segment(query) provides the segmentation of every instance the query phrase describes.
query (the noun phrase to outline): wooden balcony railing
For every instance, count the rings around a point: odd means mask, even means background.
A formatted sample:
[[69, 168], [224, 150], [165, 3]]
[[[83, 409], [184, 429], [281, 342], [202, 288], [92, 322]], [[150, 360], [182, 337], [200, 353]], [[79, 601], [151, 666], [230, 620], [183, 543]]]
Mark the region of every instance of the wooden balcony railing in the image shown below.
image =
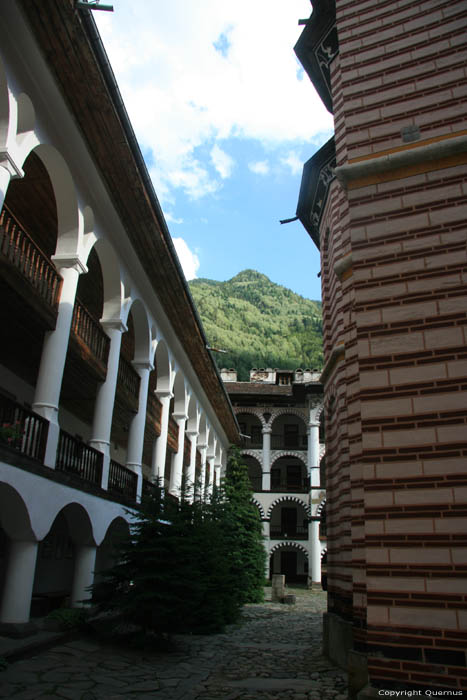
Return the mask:
[[281, 526], [270, 526], [270, 539], [285, 539], [300, 540], [304, 540], [308, 539], [308, 526], [297, 526], [288, 528]]
[[8, 398], [0, 395], [0, 444], [15, 450], [43, 464], [44, 459], [49, 425], [47, 420]]
[[76, 475], [83, 480], [99, 486], [101, 485], [102, 476], [103, 454], [62, 430], [60, 432], [55, 469]]
[[292, 435], [276, 434], [272, 434], [271, 439], [271, 445], [272, 449], [285, 449], [302, 450], [306, 450], [308, 445], [307, 439], [307, 435]]
[[110, 460], [108, 488], [109, 493], [126, 496], [133, 500], [136, 500], [137, 490], [137, 483], [138, 479], [137, 474], [126, 467], [113, 460]]
[[140, 377], [130, 362], [125, 359], [122, 355], [120, 355], [118, 373], [118, 384], [124, 388], [129, 394], [137, 399], [139, 398]]
[[105, 367], [107, 363], [110, 344], [110, 339], [103, 330], [98, 320], [96, 320], [78, 298], [75, 302], [72, 321], [72, 331], [80, 338], [81, 338], [97, 359], [101, 361]]
[[52, 308], [56, 310], [58, 306], [62, 279], [53, 264], [5, 206], [0, 213], [0, 253], [5, 258], [29, 281], [43, 300]]

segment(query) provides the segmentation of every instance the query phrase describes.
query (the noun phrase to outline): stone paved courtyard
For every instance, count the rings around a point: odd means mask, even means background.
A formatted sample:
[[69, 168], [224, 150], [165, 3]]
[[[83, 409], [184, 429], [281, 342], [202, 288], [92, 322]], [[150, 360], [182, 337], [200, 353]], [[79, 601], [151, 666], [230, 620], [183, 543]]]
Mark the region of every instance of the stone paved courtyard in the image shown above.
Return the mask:
[[322, 613], [326, 607], [325, 593], [288, 589], [297, 596], [296, 606], [268, 603], [245, 606], [241, 621], [222, 634], [207, 636], [181, 636], [176, 638], [177, 650], [170, 653], [143, 653], [97, 644], [86, 638], [56, 646], [35, 656], [11, 664], [0, 676], [0, 697], [18, 700], [54, 699], [89, 700], [232, 700], [343, 700], [347, 697], [344, 674], [321, 656], [321, 627]]

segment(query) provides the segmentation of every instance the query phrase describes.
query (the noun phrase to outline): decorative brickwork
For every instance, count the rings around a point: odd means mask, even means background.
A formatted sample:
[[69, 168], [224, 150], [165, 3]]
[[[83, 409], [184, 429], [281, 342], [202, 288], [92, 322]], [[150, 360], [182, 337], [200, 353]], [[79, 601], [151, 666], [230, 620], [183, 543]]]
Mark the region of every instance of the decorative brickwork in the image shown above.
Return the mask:
[[368, 654], [369, 682], [376, 687], [466, 689], [467, 591], [467, 124], [467, 3], [448, 0], [373, 1], [335, 0], [339, 53], [331, 64], [331, 90], [334, 115], [337, 178], [330, 184], [320, 223], [325, 370], [328, 572], [329, 611], [353, 623], [354, 649]]

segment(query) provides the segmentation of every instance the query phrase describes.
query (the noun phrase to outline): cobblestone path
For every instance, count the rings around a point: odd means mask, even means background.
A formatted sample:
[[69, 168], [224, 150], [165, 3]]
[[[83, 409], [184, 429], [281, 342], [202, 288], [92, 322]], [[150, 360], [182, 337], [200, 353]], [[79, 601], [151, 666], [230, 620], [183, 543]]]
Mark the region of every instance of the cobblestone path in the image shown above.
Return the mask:
[[96, 644], [86, 639], [70, 642], [10, 665], [0, 676], [0, 697], [17, 700], [54, 700], [67, 698], [71, 700], [289, 700], [345, 700], [347, 696], [343, 673], [321, 656], [321, 618], [326, 606], [324, 593], [288, 589], [297, 595], [297, 604], [292, 606], [270, 603], [245, 606], [240, 624], [230, 627], [225, 633], [208, 636], [180, 636], [176, 638], [177, 650], [171, 653], [138, 653]]

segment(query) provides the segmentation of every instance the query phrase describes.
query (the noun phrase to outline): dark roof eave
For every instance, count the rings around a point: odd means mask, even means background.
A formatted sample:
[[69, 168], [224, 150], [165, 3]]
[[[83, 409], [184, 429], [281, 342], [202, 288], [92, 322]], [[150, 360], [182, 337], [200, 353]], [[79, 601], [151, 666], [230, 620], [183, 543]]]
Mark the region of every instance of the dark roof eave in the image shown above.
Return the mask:
[[[207, 347], [207, 339], [182, 270], [158, 200], [151, 181], [91, 12], [76, 11], [72, 0], [49, 0], [46, 9], [34, 0], [18, 0], [20, 6], [69, 107], [77, 122], [101, 172], [109, 194], [120, 216], [130, 241], [188, 356], [208, 398], [217, 414], [229, 440], [235, 443], [239, 441], [239, 428], [231, 403], [211, 354]], [[74, 84], [69, 75], [82, 75], [86, 70], [87, 80]], [[98, 129], [99, 119], [105, 120], [106, 129]], [[126, 188], [127, 197], [119, 197], [121, 188]]]

